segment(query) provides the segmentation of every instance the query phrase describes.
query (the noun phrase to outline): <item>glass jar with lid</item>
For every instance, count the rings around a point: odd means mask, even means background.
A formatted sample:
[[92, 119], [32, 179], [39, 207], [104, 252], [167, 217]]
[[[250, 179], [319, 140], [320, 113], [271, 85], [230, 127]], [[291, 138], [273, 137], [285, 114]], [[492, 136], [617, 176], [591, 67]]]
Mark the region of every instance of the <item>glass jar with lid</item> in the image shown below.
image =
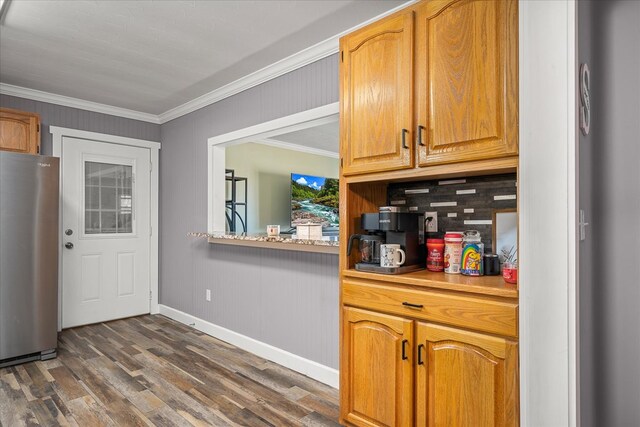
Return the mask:
[[476, 230], [468, 230], [463, 233], [463, 245], [461, 259], [461, 268], [460, 270], [461, 274], [469, 276], [479, 276], [483, 275], [483, 265], [484, 245], [481, 241], [481, 234]]

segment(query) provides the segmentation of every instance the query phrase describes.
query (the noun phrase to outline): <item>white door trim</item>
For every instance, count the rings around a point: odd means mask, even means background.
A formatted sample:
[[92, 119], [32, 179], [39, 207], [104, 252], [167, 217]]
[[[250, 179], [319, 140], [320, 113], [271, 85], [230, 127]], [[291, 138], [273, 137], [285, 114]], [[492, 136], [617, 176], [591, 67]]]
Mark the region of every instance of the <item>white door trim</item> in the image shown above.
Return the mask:
[[[519, 0], [519, 11], [520, 153], [519, 160], [519, 256], [521, 260], [519, 276], [520, 310], [520, 416], [522, 426], [577, 426], [578, 409], [576, 246], [576, 72], [576, 33], [577, 5], [575, 0], [559, 1], [537, 1]], [[554, 243], [550, 252], [548, 242]]]
[[[151, 292], [150, 307], [150, 314], [159, 314], [158, 295], [159, 286], [158, 271], [159, 242], [158, 238], [159, 224], [158, 218], [159, 210], [158, 198], [159, 194], [159, 151], [162, 145], [157, 142], [73, 129], [50, 126], [50, 132], [53, 137], [53, 157], [62, 157], [63, 151], [63, 138], [68, 137], [84, 139], [107, 144], [117, 144], [150, 149], [151, 167], [150, 222], [151, 229], [150, 246], [150, 288]], [[62, 329], [62, 253], [60, 249], [58, 257], [58, 281], [59, 285], [58, 300], [58, 331]], [[63, 242], [62, 215], [62, 204], [60, 204], [59, 217], [59, 230], [60, 242]], [[63, 182], [62, 171], [60, 171], [60, 195], [62, 195]]]
[[131, 138], [94, 132], [60, 127], [54, 126], [50, 126], [49, 129], [53, 137], [53, 144], [54, 156], [56, 156], [56, 148], [60, 150], [61, 149], [62, 137], [70, 137], [95, 141], [146, 148], [160, 150], [161, 146], [160, 142], [151, 141]]

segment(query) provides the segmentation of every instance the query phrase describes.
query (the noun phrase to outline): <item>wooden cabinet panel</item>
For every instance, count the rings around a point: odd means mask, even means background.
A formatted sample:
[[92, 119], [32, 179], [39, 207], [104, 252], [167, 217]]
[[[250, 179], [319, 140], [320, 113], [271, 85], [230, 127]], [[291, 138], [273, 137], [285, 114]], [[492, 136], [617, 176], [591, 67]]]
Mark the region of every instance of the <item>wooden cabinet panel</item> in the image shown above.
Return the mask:
[[[411, 289], [394, 286], [374, 285], [367, 282], [350, 279], [343, 279], [342, 292], [342, 302], [346, 304], [404, 316], [438, 322], [508, 336], [517, 337], [517, 325], [518, 303], [514, 302], [461, 294]], [[402, 303], [410, 303], [410, 307]]]
[[418, 322], [416, 328], [417, 358], [416, 381], [416, 426], [514, 426], [518, 424], [518, 388], [517, 381], [518, 361], [517, 344], [505, 339], [438, 325]]
[[35, 154], [39, 153], [40, 143], [40, 119], [38, 114], [3, 108], [0, 108], [0, 150], [4, 150], [22, 153]]
[[413, 11], [407, 11], [382, 20], [341, 39], [340, 93], [341, 107], [341, 155], [343, 163], [342, 173], [346, 175], [356, 173], [390, 170], [413, 167], [412, 121], [413, 106]]
[[[518, 162], [518, 0], [424, 0], [340, 39], [341, 239], [359, 230], [359, 216], [386, 202], [386, 185], [390, 182], [516, 171]], [[348, 256], [341, 252], [341, 325], [340, 414], [343, 424], [361, 426], [511, 426], [519, 424], [518, 367], [518, 300], [506, 290], [496, 289], [478, 296], [461, 282], [457, 289], [433, 284], [433, 279], [414, 274], [411, 280], [429, 282], [429, 287], [398, 278], [388, 282], [372, 277], [351, 276], [344, 271], [353, 267], [357, 255]]]
[[341, 416], [343, 421], [358, 426], [408, 426], [412, 424], [413, 414], [413, 359], [412, 355], [413, 335], [413, 321], [397, 317], [348, 307], [343, 308], [341, 370]]
[[509, 156], [518, 154], [518, 103], [517, 0], [490, 1], [482, 0], [433, 0], [420, 3], [416, 9], [416, 107], [419, 165], [423, 166]]

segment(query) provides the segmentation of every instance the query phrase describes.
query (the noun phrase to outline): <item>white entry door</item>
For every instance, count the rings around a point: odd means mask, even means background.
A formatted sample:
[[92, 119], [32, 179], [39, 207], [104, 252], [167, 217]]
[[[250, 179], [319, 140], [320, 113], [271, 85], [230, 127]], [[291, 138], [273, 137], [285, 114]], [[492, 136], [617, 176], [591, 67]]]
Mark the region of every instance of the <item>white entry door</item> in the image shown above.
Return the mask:
[[62, 259], [62, 327], [64, 328], [150, 313], [150, 149], [64, 137], [62, 147]]

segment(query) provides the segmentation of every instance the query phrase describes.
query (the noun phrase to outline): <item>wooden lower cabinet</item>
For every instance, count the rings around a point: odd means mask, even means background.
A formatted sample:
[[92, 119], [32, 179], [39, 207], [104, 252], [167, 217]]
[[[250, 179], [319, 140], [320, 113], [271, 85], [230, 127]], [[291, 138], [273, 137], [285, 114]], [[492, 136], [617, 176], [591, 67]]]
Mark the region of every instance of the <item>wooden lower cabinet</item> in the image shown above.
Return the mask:
[[343, 310], [341, 367], [341, 421], [348, 425], [372, 427], [377, 426], [447, 426], [517, 426], [519, 422], [518, 381], [518, 353], [517, 342], [496, 336], [345, 306]]
[[341, 417], [344, 422], [357, 426], [410, 426], [413, 422], [413, 373], [414, 369], [412, 352], [414, 321], [403, 318], [345, 306], [343, 310], [342, 350], [341, 369], [344, 373], [341, 377]]
[[517, 344], [507, 339], [468, 331], [446, 326], [417, 322], [416, 327], [417, 360], [416, 365], [416, 426], [515, 426], [519, 424], [518, 403], [518, 361]]

